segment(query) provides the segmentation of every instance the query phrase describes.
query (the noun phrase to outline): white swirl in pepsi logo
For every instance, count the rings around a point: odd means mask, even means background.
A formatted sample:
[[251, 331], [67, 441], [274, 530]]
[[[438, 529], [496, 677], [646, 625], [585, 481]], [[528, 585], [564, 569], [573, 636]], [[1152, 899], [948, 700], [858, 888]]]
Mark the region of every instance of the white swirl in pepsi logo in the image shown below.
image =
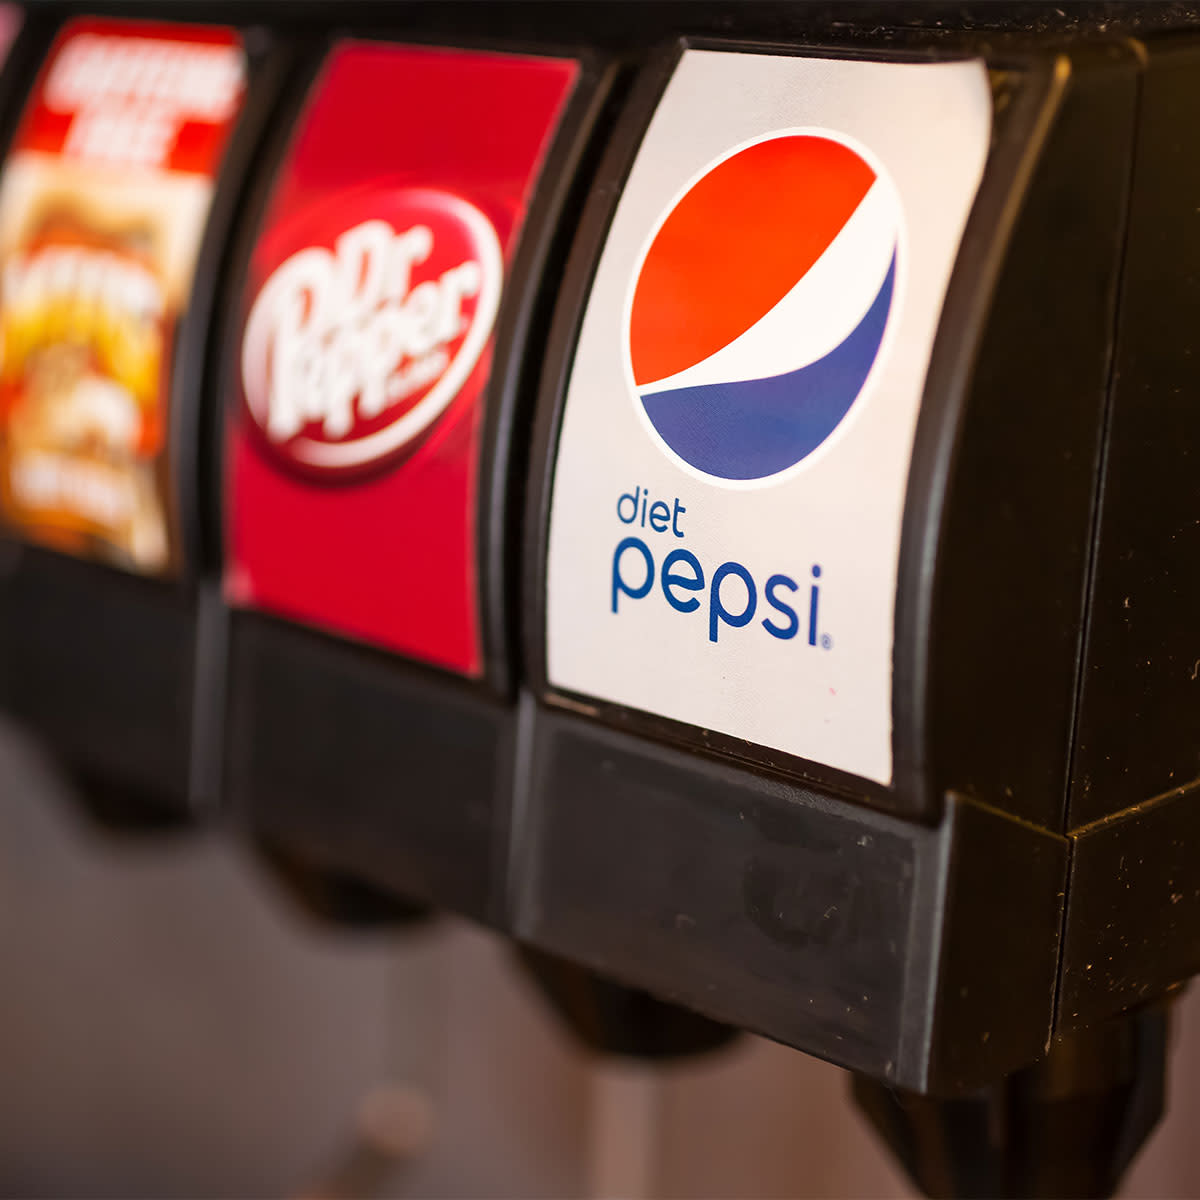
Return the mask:
[[390, 195], [386, 216], [373, 216], [345, 228], [325, 245], [308, 245], [289, 254], [267, 277], [250, 308], [242, 346], [241, 371], [247, 410], [269, 446], [285, 461], [311, 472], [336, 473], [355, 470], [405, 451], [430, 430], [466, 384], [490, 339], [502, 291], [503, 255], [495, 230], [483, 212], [455, 195], [430, 189], [404, 189]]

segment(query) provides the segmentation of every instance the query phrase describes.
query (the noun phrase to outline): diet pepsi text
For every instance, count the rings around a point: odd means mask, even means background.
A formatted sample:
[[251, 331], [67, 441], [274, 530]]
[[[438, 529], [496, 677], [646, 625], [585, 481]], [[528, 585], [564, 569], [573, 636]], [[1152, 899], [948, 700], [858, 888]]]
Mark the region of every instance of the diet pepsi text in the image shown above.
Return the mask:
[[[690, 614], [707, 605], [709, 642], [718, 643], [722, 627], [737, 629], [751, 624], [762, 607], [772, 611], [758, 622], [771, 637], [787, 642], [800, 634], [803, 622], [795, 604], [802, 585], [785, 573], [774, 573], [760, 586], [746, 566], [730, 559], [708, 570], [694, 552], [663, 539], [647, 541], [646, 536], [628, 535], [619, 540], [613, 553], [611, 575], [611, 612], [619, 616], [622, 597], [628, 602], [645, 600], [656, 587], [674, 612]], [[687, 508], [677, 496], [668, 501], [651, 498], [648, 490], [640, 485], [618, 497], [615, 513], [622, 524], [679, 539], [686, 538], [680, 521]], [[806, 617], [807, 641], [810, 646], [818, 645], [819, 582], [822, 567], [812, 564]], [[827, 638], [820, 641], [826, 648], [833, 643]], [[724, 585], [731, 579], [735, 581], [731, 590]]]

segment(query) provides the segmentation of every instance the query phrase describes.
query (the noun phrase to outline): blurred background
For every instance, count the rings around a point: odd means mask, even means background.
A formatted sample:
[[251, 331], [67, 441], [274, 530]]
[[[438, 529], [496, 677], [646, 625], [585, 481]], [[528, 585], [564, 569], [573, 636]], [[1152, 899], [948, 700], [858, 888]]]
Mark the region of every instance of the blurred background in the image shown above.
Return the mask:
[[[16, 1197], [640, 1197], [866, 1197], [914, 1195], [852, 1108], [843, 1071], [752, 1036], [700, 1060], [659, 1068], [599, 1061], [576, 1046], [499, 940], [448, 918], [404, 931], [342, 931], [318, 924], [292, 903], [246, 849], [212, 834], [133, 840], [106, 835], [78, 814], [69, 785], [34, 745], [7, 726], [0, 731], [0, 1195]], [[1168, 1114], [1120, 1192], [1127, 1197], [1200, 1196], [1200, 1149], [1192, 1132], [1200, 1105], [1200, 1005], [1194, 992], [1178, 1003]]]

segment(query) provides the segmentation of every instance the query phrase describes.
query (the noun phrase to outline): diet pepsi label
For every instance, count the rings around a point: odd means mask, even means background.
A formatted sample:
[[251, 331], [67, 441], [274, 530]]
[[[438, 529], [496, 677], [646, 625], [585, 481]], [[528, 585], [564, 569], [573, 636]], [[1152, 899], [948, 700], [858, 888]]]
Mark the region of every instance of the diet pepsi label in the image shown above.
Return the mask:
[[682, 58], [653, 117], [618, 205], [585, 312], [565, 404], [552, 499], [547, 582], [547, 669], [551, 686], [714, 730], [887, 785], [892, 779], [892, 638], [903, 506], [916, 419], [945, 291], [988, 151], [992, 97], [982, 62], [908, 64], [689, 51]]

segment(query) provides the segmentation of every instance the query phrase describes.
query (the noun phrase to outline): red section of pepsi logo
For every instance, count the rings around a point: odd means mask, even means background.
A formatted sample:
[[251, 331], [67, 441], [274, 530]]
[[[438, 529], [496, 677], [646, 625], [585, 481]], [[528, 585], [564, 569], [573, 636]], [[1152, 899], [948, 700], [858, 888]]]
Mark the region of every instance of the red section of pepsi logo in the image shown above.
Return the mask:
[[634, 302], [630, 338], [635, 380], [639, 385], [674, 374], [709, 356], [757, 322], [808, 271], [861, 202], [876, 177], [872, 168], [847, 145], [821, 137], [801, 136], [760, 141], [728, 159], [700, 179], [681, 199], [655, 236], [654, 252], [642, 267]]
[[210, 175], [214, 173], [242, 101], [245, 84], [245, 63], [240, 37], [233, 29], [160, 22], [83, 19], [70, 22], [57, 38], [38, 79], [13, 144], [13, 150], [37, 150], [79, 162]]
[[901, 212], [894, 188], [861, 152], [834, 133], [783, 131], [750, 144], [713, 163], [665, 213], [640, 263], [630, 308], [628, 338], [629, 365], [638, 405], [656, 435], [675, 458], [710, 479], [744, 484], [769, 479], [795, 466], [830, 436], [861, 392], [879, 353], [895, 293]]
[[483, 411], [491, 362], [494, 319], [534, 181], [579, 70], [573, 60], [349, 42], [334, 49], [312, 91], [275, 184], [248, 272], [239, 360], [240, 401], [227, 433], [227, 596], [233, 604], [279, 615], [473, 677], [482, 672], [476, 519]]

